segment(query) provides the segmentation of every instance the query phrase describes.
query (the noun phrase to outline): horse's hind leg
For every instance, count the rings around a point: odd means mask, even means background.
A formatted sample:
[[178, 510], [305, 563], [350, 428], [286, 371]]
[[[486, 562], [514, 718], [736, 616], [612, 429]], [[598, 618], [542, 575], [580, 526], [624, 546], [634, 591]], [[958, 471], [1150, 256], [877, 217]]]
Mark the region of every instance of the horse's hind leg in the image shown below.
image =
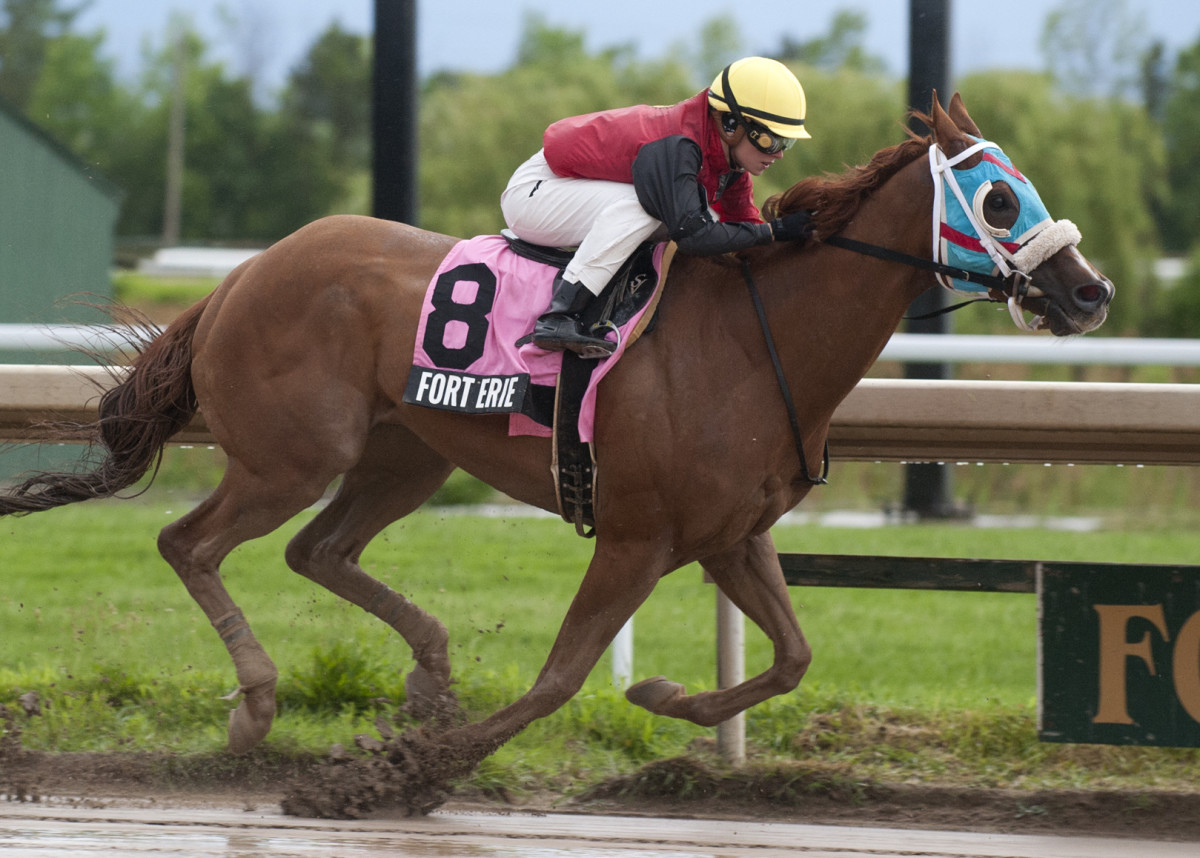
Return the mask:
[[224, 641], [236, 670], [238, 688], [231, 697], [245, 695], [229, 718], [229, 751], [242, 754], [256, 745], [269, 731], [275, 712], [276, 667], [255, 637], [241, 612], [223, 585], [219, 571], [222, 560], [239, 544], [269, 533], [319, 498], [330, 479], [299, 469], [253, 472], [232, 457], [224, 477], [215, 492], [189, 513], [162, 530], [158, 541], [159, 549]]
[[705, 559], [701, 565], [732, 602], [767, 634], [774, 647], [774, 663], [764, 672], [734, 687], [718, 691], [687, 695], [682, 685], [657, 677], [635, 684], [626, 691], [627, 699], [657, 714], [685, 719], [706, 726], [716, 725], [770, 697], [789, 692], [799, 684], [811, 660], [811, 651], [798, 625], [773, 541], [768, 532], [750, 538], [724, 553]]
[[407, 641], [417, 663], [406, 684], [410, 710], [419, 717], [448, 714], [457, 707], [450, 692], [450, 668], [447, 631], [441, 622], [398, 593], [361, 570], [358, 559], [366, 545], [382, 528], [417, 509], [447, 478], [454, 467], [402, 426], [385, 425], [374, 428], [360, 461], [346, 475], [332, 502], [296, 535], [288, 547], [286, 557], [290, 568], [384, 621]]

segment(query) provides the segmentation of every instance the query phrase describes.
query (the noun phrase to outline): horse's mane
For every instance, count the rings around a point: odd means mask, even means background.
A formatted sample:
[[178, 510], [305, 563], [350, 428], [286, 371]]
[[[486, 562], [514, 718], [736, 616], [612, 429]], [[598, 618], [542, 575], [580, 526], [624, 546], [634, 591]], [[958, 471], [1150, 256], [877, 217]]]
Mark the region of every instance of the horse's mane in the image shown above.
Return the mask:
[[[809, 210], [814, 212], [812, 223], [818, 237], [837, 234], [850, 222], [864, 201], [884, 183], [900, 170], [928, 151], [931, 138], [918, 136], [909, 130], [909, 139], [877, 152], [867, 165], [852, 167], [839, 174], [828, 174], [805, 178], [786, 191], [774, 195], [767, 200], [762, 212], [767, 220], [796, 211]], [[926, 116], [914, 113], [915, 117], [925, 122]]]

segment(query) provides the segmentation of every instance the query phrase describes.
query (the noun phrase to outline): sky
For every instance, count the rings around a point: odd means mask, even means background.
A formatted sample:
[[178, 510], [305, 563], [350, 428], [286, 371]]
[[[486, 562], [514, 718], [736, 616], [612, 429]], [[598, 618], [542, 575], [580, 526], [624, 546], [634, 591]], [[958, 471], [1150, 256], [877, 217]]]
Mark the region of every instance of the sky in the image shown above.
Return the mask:
[[[865, 14], [869, 25], [864, 39], [868, 52], [883, 57], [892, 73], [902, 77], [907, 66], [909, 0], [796, 0], [780, 2], [729, 2], [725, 0], [605, 0], [589, 3], [572, 0], [417, 0], [418, 73], [450, 70], [495, 73], [512, 65], [526, 14], [539, 14], [547, 25], [584, 33], [589, 51], [632, 45], [641, 60], [659, 57], [672, 47], [696, 39], [702, 24], [723, 15], [736, 20], [745, 54], [774, 53], [785, 36], [799, 42], [827, 34], [836, 12], [851, 9]], [[78, 21], [78, 30], [107, 32], [104, 52], [115, 59], [122, 74], [134, 73], [144, 44], [162, 45], [171, 9], [184, 10], [237, 72], [259, 70], [269, 89], [279, 88], [319, 34], [335, 19], [348, 31], [366, 34], [372, 30], [374, 0], [93, 0]], [[951, 76], [985, 68], [1042, 68], [1038, 43], [1046, 13], [1061, 0], [1008, 0], [1001, 4], [976, 0], [951, 0]], [[1196, 0], [1125, 0], [1131, 15], [1142, 22], [1147, 35], [1175, 50], [1200, 41], [1200, 2]], [[239, 24], [228, 23], [231, 13]]]

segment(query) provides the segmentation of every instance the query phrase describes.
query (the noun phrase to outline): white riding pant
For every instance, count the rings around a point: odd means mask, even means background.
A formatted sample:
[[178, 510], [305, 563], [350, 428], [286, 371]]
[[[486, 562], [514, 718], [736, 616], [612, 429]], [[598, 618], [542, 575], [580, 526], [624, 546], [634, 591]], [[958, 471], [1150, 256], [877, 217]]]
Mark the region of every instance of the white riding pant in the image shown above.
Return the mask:
[[501, 197], [501, 209], [509, 229], [524, 240], [541, 245], [559, 247], [578, 247], [574, 258], [564, 271], [566, 281], [580, 283], [597, 296], [638, 246], [665, 226], [642, 208], [632, 184], [611, 181], [560, 177], [550, 169], [541, 150], [516, 170]]

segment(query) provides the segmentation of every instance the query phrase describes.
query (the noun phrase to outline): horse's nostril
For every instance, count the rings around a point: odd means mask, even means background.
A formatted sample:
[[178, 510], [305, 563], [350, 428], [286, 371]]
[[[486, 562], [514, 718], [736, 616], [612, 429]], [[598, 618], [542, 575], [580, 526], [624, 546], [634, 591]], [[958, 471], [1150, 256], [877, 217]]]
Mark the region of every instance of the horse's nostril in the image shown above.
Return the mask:
[[1102, 283], [1092, 283], [1078, 287], [1075, 291], [1075, 297], [1079, 304], [1084, 305], [1097, 305], [1103, 302], [1109, 293]]

